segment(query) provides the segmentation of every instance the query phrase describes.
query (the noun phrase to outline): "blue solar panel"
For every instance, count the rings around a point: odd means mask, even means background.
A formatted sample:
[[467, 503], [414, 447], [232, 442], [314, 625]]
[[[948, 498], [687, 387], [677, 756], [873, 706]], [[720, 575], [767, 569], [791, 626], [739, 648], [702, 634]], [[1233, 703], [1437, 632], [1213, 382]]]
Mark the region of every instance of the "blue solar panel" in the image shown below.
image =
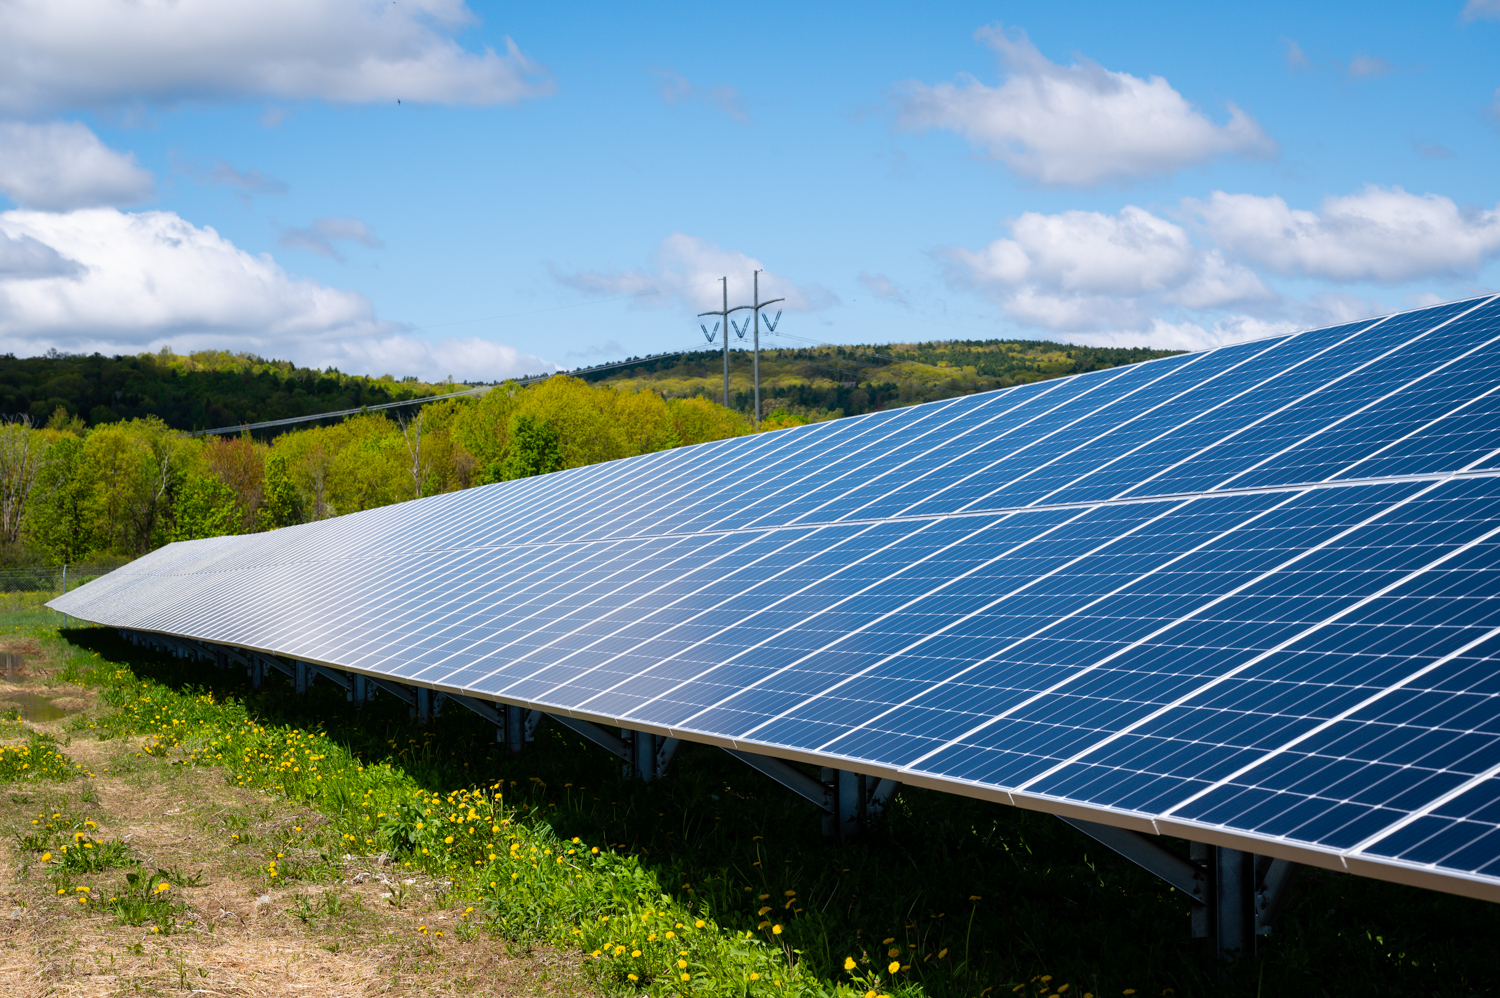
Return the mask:
[[258, 535], [173, 544], [51, 603], [100, 624], [187, 636], [606, 723], [823, 764], [1500, 899], [1500, 299], [1484, 298], [862, 417], [685, 448], [447, 495]]

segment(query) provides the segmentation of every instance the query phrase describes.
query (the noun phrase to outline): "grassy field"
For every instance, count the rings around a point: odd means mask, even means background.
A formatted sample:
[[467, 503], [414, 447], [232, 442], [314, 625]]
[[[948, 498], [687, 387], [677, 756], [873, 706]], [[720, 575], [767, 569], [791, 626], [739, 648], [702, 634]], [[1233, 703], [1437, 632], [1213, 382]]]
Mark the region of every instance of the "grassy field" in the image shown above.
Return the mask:
[[[684, 745], [669, 777], [648, 786], [622, 779], [617, 761], [563, 730], [547, 727], [515, 758], [495, 746], [493, 729], [454, 705], [427, 729], [408, 722], [406, 708], [387, 697], [356, 709], [326, 682], [299, 698], [277, 679], [253, 692], [242, 673], [143, 653], [103, 628], [65, 628], [34, 596], [0, 602], [0, 644], [27, 654], [28, 670], [0, 686], [0, 711], [19, 694], [35, 694], [68, 711], [52, 721], [0, 720], [0, 830], [9, 834], [0, 862], [10, 929], [0, 947], [0, 986], [8, 994], [224, 993], [443, 994], [447, 993], [980, 996], [989, 995], [1468, 995], [1500, 989], [1494, 950], [1500, 907], [1321, 871], [1304, 871], [1281, 923], [1260, 954], [1224, 971], [1189, 937], [1186, 899], [1050, 817], [925, 791], [902, 790], [883, 823], [858, 842], [824, 842], [816, 810], [714, 748]], [[4, 761], [20, 745], [45, 762], [23, 769]]]

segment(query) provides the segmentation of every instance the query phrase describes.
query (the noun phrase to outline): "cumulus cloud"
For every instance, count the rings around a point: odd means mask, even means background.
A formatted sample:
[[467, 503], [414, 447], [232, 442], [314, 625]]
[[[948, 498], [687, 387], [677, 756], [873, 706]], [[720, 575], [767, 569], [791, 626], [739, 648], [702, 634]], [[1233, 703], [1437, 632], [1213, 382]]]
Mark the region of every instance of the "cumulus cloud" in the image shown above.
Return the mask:
[[736, 88], [722, 85], [706, 88], [701, 88], [679, 74], [664, 69], [652, 69], [652, 73], [658, 78], [657, 91], [662, 100], [669, 106], [699, 100], [745, 125], [751, 121]]
[[1010, 237], [994, 241], [982, 250], [953, 249], [944, 253], [956, 282], [971, 285], [992, 297], [1011, 317], [1026, 324], [1054, 330], [1084, 330], [1105, 327], [1143, 328], [1160, 305], [1204, 309], [1269, 299], [1272, 293], [1245, 267], [1227, 261], [1217, 250], [1199, 248], [1181, 226], [1135, 206], [1127, 206], [1115, 215], [1086, 211], [1070, 211], [1049, 215], [1029, 211], [1010, 223]]
[[378, 319], [365, 296], [288, 275], [270, 256], [245, 253], [211, 228], [195, 226], [168, 211], [129, 213], [111, 209], [89, 209], [63, 213], [16, 210], [0, 214], [0, 351], [33, 356], [51, 348], [66, 352], [134, 353], [167, 345], [181, 351], [200, 349], [247, 350], [312, 366], [334, 365], [352, 372], [413, 374], [437, 380], [450, 375], [484, 381], [552, 369], [554, 365], [501, 344], [468, 338], [428, 341], [407, 335], [399, 325]]
[[106, 147], [90, 129], [78, 122], [56, 122], [45, 124], [0, 121], [0, 193], [23, 207], [50, 210], [63, 210], [104, 205], [128, 205], [150, 200], [155, 194], [154, 176], [138, 164], [133, 153], [121, 153]]
[[1473, 275], [1486, 261], [1500, 253], [1500, 206], [1491, 210], [1462, 209], [1449, 198], [1433, 194], [1413, 195], [1400, 188], [1371, 186], [1356, 194], [1325, 198], [1317, 211], [1291, 208], [1281, 197], [1215, 192], [1207, 199], [1186, 201], [1214, 241], [1228, 253], [1278, 273], [1342, 281], [1396, 282], [1437, 275]]
[[11, 0], [0, 5], [0, 109], [24, 113], [61, 109], [221, 99], [324, 100], [347, 103], [403, 101], [469, 105], [509, 104], [552, 91], [550, 74], [507, 38], [503, 52], [465, 50], [454, 37], [478, 20], [462, 0], [278, 0], [228, 4], [204, 0], [141, 3], [136, 0]]
[[77, 262], [64, 256], [48, 245], [28, 235], [13, 236], [0, 229], [0, 282], [55, 277], [75, 277], [83, 270]]
[[650, 264], [644, 269], [616, 271], [585, 271], [565, 273], [554, 270], [554, 277], [566, 286], [598, 296], [633, 296], [640, 307], [685, 306], [694, 313], [722, 308], [723, 299], [719, 279], [727, 275], [730, 306], [749, 303], [752, 290], [751, 272], [760, 269], [759, 288], [762, 299], [786, 298], [778, 307], [790, 311], [812, 311], [838, 303], [832, 292], [815, 285], [800, 285], [767, 270], [762, 262], [743, 253], [724, 249], [695, 237], [676, 232], [664, 239], [652, 254]]
[[1000, 85], [992, 88], [971, 77], [934, 85], [910, 81], [896, 95], [898, 127], [909, 130], [946, 129], [956, 131], [1022, 176], [1048, 185], [1085, 187], [1173, 172], [1226, 155], [1270, 156], [1277, 147], [1253, 118], [1229, 103], [1227, 123], [1217, 124], [1193, 106], [1161, 76], [1146, 79], [1106, 69], [1086, 59], [1066, 67], [1048, 61], [1019, 29], [1009, 33], [998, 25], [980, 29], [976, 36], [996, 51], [1007, 75]]
[[383, 248], [384, 244], [367, 224], [356, 218], [325, 217], [315, 220], [310, 226], [303, 228], [283, 228], [277, 241], [283, 249], [302, 249], [343, 262], [344, 258], [335, 246], [335, 242], [353, 242], [368, 248], [377, 249]]

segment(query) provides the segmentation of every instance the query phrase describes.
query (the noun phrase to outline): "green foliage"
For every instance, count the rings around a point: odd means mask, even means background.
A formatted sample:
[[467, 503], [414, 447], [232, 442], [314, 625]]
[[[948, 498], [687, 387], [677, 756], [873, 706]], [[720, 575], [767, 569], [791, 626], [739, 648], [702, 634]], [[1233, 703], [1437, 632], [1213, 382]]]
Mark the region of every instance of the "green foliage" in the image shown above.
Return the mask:
[[[35, 471], [35, 485], [9, 504], [8, 537], [18, 532], [22, 543], [0, 543], [0, 556], [20, 561], [75, 564], [137, 557], [167, 542], [266, 530], [442, 493], [751, 433], [756, 429], [745, 410], [746, 370], [735, 369], [738, 412], [713, 402], [703, 358], [693, 354], [676, 363], [651, 360], [602, 384], [559, 375], [526, 388], [510, 381], [481, 396], [432, 403], [396, 422], [377, 412], [284, 432], [268, 443], [243, 435], [193, 437], [155, 415], [89, 425], [60, 404], [44, 430], [11, 423], [5, 455], [22, 455]], [[895, 346], [879, 356], [851, 348], [772, 352], [766, 359], [766, 432], [792, 427], [817, 419], [1139, 359], [1153, 353], [994, 342]], [[165, 352], [129, 360], [135, 370], [177, 379], [233, 377], [239, 383], [274, 383], [295, 393], [307, 388], [314, 373], [241, 355], [206, 353], [182, 357]], [[103, 359], [61, 357], [48, 361], [108, 373]], [[381, 379], [377, 383], [400, 395], [425, 391], [416, 383]], [[319, 374], [316, 385], [346, 386], [359, 380]], [[894, 389], [859, 380], [877, 369]], [[28, 480], [11, 467], [6, 480]]]
[[81, 431], [84, 426], [156, 417], [178, 430], [213, 428], [364, 406], [444, 393], [464, 386], [424, 384], [413, 379], [375, 378], [345, 375], [331, 368], [322, 372], [281, 361], [268, 361], [251, 354], [208, 350], [180, 356], [164, 349], [159, 353], [112, 357], [59, 354], [26, 358], [0, 355], [0, 415], [27, 414], [39, 425], [51, 420], [55, 428]]
[[135, 926], [150, 924], [160, 933], [171, 933], [176, 927], [176, 915], [188, 907], [176, 900], [173, 894], [174, 885], [164, 871], [158, 870], [150, 874], [132, 872], [126, 873], [126, 884], [117, 894], [104, 901], [103, 906], [123, 924]]
[[[1176, 353], [1142, 348], [1083, 347], [1042, 341], [985, 340], [866, 346], [819, 346], [761, 351], [762, 413], [783, 412], [777, 425], [785, 424], [787, 418], [826, 419], [898, 407], [1065, 375], [1125, 365]], [[718, 401], [722, 396], [722, 353], [709, 350], [653, 359], [583, 377], [593, 383], [608, 384], [630, 390], [653, 390], [671, 398], [701, 398]], [[752, 360], [748, 351], [731, 351], [731, 409], [749, 414], [754, 404]]]
[[509, 441], [504, 457], [491, 472], [494, 480], [507, 481], [553, 472], [562, 468], [562, 448], [558, 433], [549, 423], [540, 421], [530, 414], [522, 413], [512, 416], [508, 430]]
[[91, 500], [96, 484], [85, 465], [83, 440], [67, 434], [52, 443], [46, 452], [29, 507], [24, 532], [29, 542], [53, 563], [78, 563], [96, 547], [93, 535], [94, 515]]
[[243, 518], [235, 490], [216, 476], [207, 474], [196, 474], [187, 478], [178, 491], [174, 504], [174, 540], [186, 540], [239, 533]]
[[10, 782], [69, 779], [76, 774], [77, 767], [56, 746], [55, 738], [30, 731], [24, 744], [15, 745], [0, 745], [0, 782]]
[[279, 453], [271, 453], [265, 463], [263, 491], [258, 515], [261, 529], [273, 529], [302, 522], [303, 504], [301, 495], [290, 475], [286, 455]]

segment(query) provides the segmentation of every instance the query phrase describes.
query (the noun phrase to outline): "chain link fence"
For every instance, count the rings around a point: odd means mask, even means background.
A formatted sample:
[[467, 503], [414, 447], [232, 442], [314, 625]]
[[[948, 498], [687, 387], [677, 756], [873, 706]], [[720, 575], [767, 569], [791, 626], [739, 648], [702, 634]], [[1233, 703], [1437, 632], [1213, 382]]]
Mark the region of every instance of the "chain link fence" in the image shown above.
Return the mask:
[[43, 566], [14, 566], [0, 569], [0, 592], [47, 592], [58, 594], [113, 571], [115, 565], [89, 565]]

